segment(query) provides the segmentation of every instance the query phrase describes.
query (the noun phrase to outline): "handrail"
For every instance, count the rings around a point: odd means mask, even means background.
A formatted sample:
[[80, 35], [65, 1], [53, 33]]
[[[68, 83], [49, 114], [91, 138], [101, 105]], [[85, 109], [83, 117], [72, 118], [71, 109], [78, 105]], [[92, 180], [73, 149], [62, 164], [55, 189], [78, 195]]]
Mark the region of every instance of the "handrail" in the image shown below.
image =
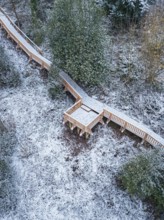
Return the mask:
[[[146, 141], [151, 144], [151, 145], [156, 147], [158, 145], [162, 147], [164, 147], [164, 139], [149, 129], [145, 126], [144, 126], [132, 119], [120, 112], [88, 96], [67, 74], [62, 71], [59, 74], [64, 84], [72, 94], [76, 96], [78, 102], [77, 102], [69, 109], [63, 114], [67, 115], [70, 121], [74, 122], [72, 118], [68, 114], [71, 109], [80, 105], [83, 104], [85, 105], [94, 111], [98, 113], [98, 119], [96, 119], [89, 124], [88, 123], [88, 127], [84, 126], [85, 127], [84, 131], [86, 132], [90, 132], [89, 130], [87, 131], [85, 130], [87, 129], [97, 121], [103, 117], [103, 116], [107, 118], [107, 121], [112, 121], [121, 126], [123, 131], [126, 129], [133, 133], [142, 138], [143, 141]], [[41, 55], [39, 53], [40, 48], [23, 33], [14, 23], [1, 7], [0, 6], [0, 10], [7, 19], [8, 19], [11, 24], [15, 29], [17, 33], [15, 35], [11, 30], [10, 32], [10, 36], [12, 36], [13, 40], [17, 42], [19, 37], [17, 35], [18, 33], [21, 38], [26, 40], [27, 41], [26, 46], [24, 41], [20, 44], [20, 45], [23, 50], [29, 55], [30, 59], [33, 59], [43, 67], [49, 70], [51, 66], [51, 62], [45, 58]], [[8, 33], [9, 30], [9, 27], [8, 27], [4, 25], [4, 27]], [[83, 125], [78, 122], [81, 129], [83, 129]], [[120, 122], [123, 121], [124, 123]], [[3, 20], [2, 18], [1, 21]], [[33, 45], [34, 47], [31, 46]]]
[[41, 54], [43, 54], [42, 50], [40, 50], [42, 49], [38, 47], [25, 33], [14, 23], [4, 10], [0, 7], [0, 11], [7, 17], [10, 22], [16, 29], [26, 40], [27, 42], [34, 46], [35, 49]]

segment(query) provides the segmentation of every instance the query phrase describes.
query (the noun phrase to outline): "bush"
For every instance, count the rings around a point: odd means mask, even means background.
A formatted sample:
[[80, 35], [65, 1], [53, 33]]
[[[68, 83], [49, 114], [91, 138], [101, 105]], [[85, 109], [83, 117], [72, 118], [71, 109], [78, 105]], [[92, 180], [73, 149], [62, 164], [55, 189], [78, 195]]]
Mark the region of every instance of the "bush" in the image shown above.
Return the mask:
[[0, 136], [0, 219], [8, 212], [11, 210], [15, 210], [14, 209], [16, 205], [16, 189], [14, 183], [15, 175], [14, 171], [11, 166], [12, 164], [12, 156], [17, 144], [17, 140], [14, 131], [12, 131], [8, 132], [6, 128], [1, 123]]
[[153, 202], [157, 209], [159, 210], [163, 210], [164, 208], [164, 149], [159, 149], [161, 150], [153, 150], [144, 154], [140, 155], [124, 166], [121, 173], [119, 177], [123, 185], [131, 195], [136, 195], [140, 197], [142, 199], [148, 199]]
[[156, 83], [161, 74], [164, 69], [164, 58], [163, 60], [164, 54], [164, 24], [163, 26], [164, 18], [164, 12], [163, 14], [164, 7], [161, 5], [160, 7], [156, 7], [149, 13], [146, 16], [143, 28], [143, 35], [142, 48], [143, 56], [145, 63], [145, 70], [146, 80], [151, 83]]
[[79, 81], [85, 84], [98, 84], [102, 81], [105, 70], [105, 63], [103, 47], [101, 39], [102, 39], [102, 31], [100, 28], [101, 14], [96, 6], [92, 1], [76, 0], [57, 0], [55, 3], [53, 12], [51, 18], [49, 29], [50, 46], [51, 46], [54, 59], [54, 64], [61, 68], [66, 72], [70, 74], [76, 81]]
[[0, 45], [0, 88], [3, 87], [9, 86], [10, 87], [16, 87], [20, 82], [19, 74], [15, 71], [13, 67], [9, 66], [11, 65], [9, 59], [5, 53], [3, 48]]
[[61, 99], [61, 97], [63, 94], [63, 90], [61, 86], [57, 85], [56, 86], [49, 88], [48, 92], [49, 91], [50, 98], [54, 100], [55, 99]]
[[31, 22], [32, 20], [31, 26], [29, 31], [29, 35], [37, 45], [41, 45], [43, 42], [45, 37], [44, 24], [45, 20], [46, 22], [46, 16], [45, 11], [42, 6], [42, 2], [37, 0], [30, 0], [31, 18]]
[[152, 0], [104, 0], [104, 4], [107, 11], [111, 16], [114, 22], [119, 23], [121, 22], [121, 24], [128, 25], [132, 22], [138, 22], [144, 13], [148, 10], [149, 7], [150, 6], [148, 5], [155, 1]]

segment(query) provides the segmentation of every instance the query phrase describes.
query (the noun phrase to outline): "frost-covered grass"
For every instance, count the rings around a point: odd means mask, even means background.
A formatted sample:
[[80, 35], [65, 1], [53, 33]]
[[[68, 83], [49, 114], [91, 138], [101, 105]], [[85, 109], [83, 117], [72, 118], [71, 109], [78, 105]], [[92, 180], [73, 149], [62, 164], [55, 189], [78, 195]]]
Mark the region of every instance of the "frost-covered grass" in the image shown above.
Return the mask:
[[62, 124], [63, 113], [72, 103], [69, 98], [53, 101], [49, 98], [46, 84], [40, 77], [38, 69], [32, 69], [33, 65], [27, 66], [27, 59], [21, 51], [15, 51], [14, 45], [3, 37], [1, 43], [6, 46], [6, 50], [9, 56], [14, 60], [17, 56], [18, 63], [16, 64], [20, 71], [22, 82], [20, 87], [13, 89], [6, 89], [0, 92], [0, 115], [6, 127], [9, 129], [13, 127], [16, 129], [16, 134], [18, 141], [18, 145], [12, 158], [12, 168], [15, 173], [17, 204], [16, 208], [7, 215], [1, 216], [1, 219], [28, 219], [32, 220], [61, 219], [100, 219], [104, 220], [109, 219], [145, 219], [150, 218], [151, 214], [147, 209], [147, 206], [137, 199], [131, 199], [127, 193], [122, 191], [116, 186], [115, 177], [121, 166], [130, 158], [138, 154], [142, 147], [139, 149], [135, 148], [136, 144], [136, 140], [125, 135], [120, 135], [118, 131], [109, 127], [97, 127], [92, 138], [87, 142], [82, 139], [78, 138], [76, 134], [71, 134]]
[[[63, 113], [72, 104], [72, 100], [66, 96], [54, 101], [49, 98], [47, 82], [41, 78], [37, 65], [33, 63], [28, 66], [28, 58], [20, 51], [16, 51], [14, 45], [4, 37], [1, 31], [0, 33], [1, 40], [0, 44], [4, 46], [8, 55], [14, 63], [15, 68], [19, 70], [22, 83], [20, 87], [1, 90], [0, 97], [0, 116], [8, 129], [15, 129], [18, 141], [18, 145], [15, 148], [11, 166], [15, 174], [15, 194], [17, 198], [17, 206], [6, 215], [1, 214], [0, 219], [5, 220], [19, 220], [23, 219], [34, 220], [46, 220], [50, 219], [61, 220], [98, 220], [115, 219], [119, 220], [126, 219], [131, 220], [136, 219], [140, 220], [153, 219], [151, 210], [137, 198], [131, 198], [128, 193], [118, 188], [116, 182], [116, 176], [123, 165], [132, 158], [136, 156], [141, 152], [146, 150], [142, 146], [138, 146], [139, 139], [127, 133], [123, 134], [119, 133], [119, 127], [114, 128], [112, 125], [105, 127], [99, 126], [95, 129], [93, 137], [87, 141], [80, 138], [62, 125]], [[110, 72], [106, 87], [104, 87], [105, 95], [94, 89], [93, 91], [89, 90], [89, 94], [97, 95], [103, 101], [146, 123], [152, 128], [162, 134], [163, 106], [163, 93], [146, 90], [144, 82], [139, 88], [137, 82], [137, 77], [132, 79], [133, 83], [126, 85], [127, 75], [126, 71], [130, 71], [129, 60], [135, 59], [136, 62], [138, 54], [135, 49], [135, 42], [133, 46], [115, 41], [112, 48], [114, 56], [110, 56], [113, 71]], [[119, 67], [117, 62], [118, 55], [122, 61]], [[133, 51], [133, 57], [128, 56], [128, 51]], [[125, 72], [121, 73], [122, 67], [125, 62]], [[125, 77], [118, 77], [117, 73], [125, 75]]]

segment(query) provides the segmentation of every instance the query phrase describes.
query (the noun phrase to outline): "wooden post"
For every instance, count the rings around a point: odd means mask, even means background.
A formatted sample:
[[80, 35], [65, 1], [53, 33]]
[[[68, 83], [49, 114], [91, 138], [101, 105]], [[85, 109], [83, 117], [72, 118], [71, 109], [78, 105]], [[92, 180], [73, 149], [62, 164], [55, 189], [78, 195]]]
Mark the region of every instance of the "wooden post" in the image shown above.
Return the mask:
[[80, 133], [80, 137], [82, 137], [85, 132], [85, 131], [82, 130]]
[[17, 44], [16, 48], [18, 51], [19, 47], [19, 44]]
[[100, 117], [100, 121], [99, 121], [103, 126], [105, 124], [102, 117], [101, 119]]
[[70, 121], [69, 124], [68, 123], [70, 130], [72, 126], [72, 123]]
[[145, 133], [144, 137], [141, 142], [141, 144], [145, 144], [144, 143], [146, 140], [148, 135], [149, 134]]
[[32, 60], [32, 55], [30, 55], [29, 58], [28, 65]]
[[108, 125], [111, 120], [112, 114], [111, 112], [110, 115], [108, 119], [107, 120], [106, 124]]
[[121, 133], [123, 133], [125, 131], [127, 124], [127, 123], [126, 121], [123, 127], [121, 127], [120, 131], [121, 129]]
[[77, 133], [80, 134], [80, 129], [81, 128], [77, 127]]
[[72, 125], [71, 130], [72, 132], [76, 127], [76, 125]]
[[41, 66], [41, 70], [44, 69], [44, 62], [42, 60]]
[[65, 125], [67, 121], [66, 117], [64, 117], [63, 125]]
[[90, 135], [90, 134], [86, 132], [85, 134], [85, 138], [88, 139]]

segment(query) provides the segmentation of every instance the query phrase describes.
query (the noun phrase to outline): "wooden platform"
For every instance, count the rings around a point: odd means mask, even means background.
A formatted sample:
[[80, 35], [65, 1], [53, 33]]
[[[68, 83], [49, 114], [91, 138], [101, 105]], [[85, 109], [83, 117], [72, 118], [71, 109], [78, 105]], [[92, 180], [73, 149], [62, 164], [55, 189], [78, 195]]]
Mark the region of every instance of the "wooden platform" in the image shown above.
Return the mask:
[[[104, 124], [103, 118], [106, 118], [108, 124], [111, 121], [119, 125], [122, 133], [125, 130], [127, 130], [141, 138], [143, 143], [145, 141], [156, 147], [164, 147], [164, 139], [140, 123], [130, 118], [124, 114], [90, 97], [62, 70], [59, 74], [66, 91], [68, 91], [74, 96], [76, 100], [75, 104], [64, 113], [64, 124], [67, 123], [69, 124], [71, 130], [77, 129], [80, 136], [85, 135], [87, 137], [92, 134], [93, 127], [100, 123]], [[13, 39], [22, 50], [29, 56], [29, 60], [33, 60], [40, 64], [42, 68], [49, 70], [52, 64], [50, 61], [43, 57], [42, 53], [39, 47], [32, 42], [12, 21], [4, 11], [1, 7], [0, 10], [0, 22], [1, 26], [5, 29], [7, 33], [9, 38]]]

